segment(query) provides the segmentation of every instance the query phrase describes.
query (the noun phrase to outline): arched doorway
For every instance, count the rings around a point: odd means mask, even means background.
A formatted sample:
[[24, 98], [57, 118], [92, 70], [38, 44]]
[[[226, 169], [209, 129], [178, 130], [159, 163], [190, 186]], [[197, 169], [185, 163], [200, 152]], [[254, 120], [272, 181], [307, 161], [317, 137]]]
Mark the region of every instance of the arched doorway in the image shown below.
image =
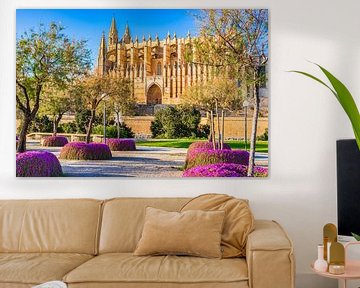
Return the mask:
[[154, 84], [148, 89], [147, 96], [147, 104], [149, 105], [162, 104], [162, 94], [161, 90], [159, 86], [155, 84]]

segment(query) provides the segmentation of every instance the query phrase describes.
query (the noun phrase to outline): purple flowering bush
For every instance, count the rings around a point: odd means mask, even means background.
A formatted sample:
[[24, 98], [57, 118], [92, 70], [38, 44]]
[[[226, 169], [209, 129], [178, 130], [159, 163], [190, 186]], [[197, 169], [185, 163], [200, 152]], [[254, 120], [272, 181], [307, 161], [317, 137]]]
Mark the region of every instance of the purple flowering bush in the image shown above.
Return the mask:
[[194, 167], [199, 166], [218, 163], [232, 163], [239, 164], [247, 166], [249, 163], [249, 152], [242, 150], [222, 150], [204, 149], [198, 148], [200, 149], [194, 149], [187, 153], [187, 157], [185, 163], [185, 169], [189, 169]]
[[67, 144], [61, 149], [59, 159], [76, 160], [110, 160], [112, 157], [112, 155], [108, 145], [101, 143], [89, 143], [89, 144], [82, 142], [72, 142]]
[[[204, 141], [200, 141], [198, 142], [193, 142], [188, 148], [188, 152], [194, 149], [213, 149], [213, 144], [212, 142]], [[226, 143], [223, 144], [223, 149], [226, 150], [231, 150], [231, 147]], [[217, 150], [219, 146], [217, 142], [215, 146]]]
[[44, 137], [42, 140], [42, 146], [53, 147], [61, 147], [65, 146], [68, 142], [67, 138], [63, 136], [47, 136], [49, 137]]
[[217, 164], [212, 164], [194, 167], [184, 171], [183, 176], [184, 177], [245, 177], [246, 175], [247, 170], [247, 166], [231, 163], [215, 163]]
[[256, 166], [255, 165], [254, 170], [253, 176], [256, 177], [267, 177], [268, 175], [268, 169], [269, 168], [260, 166]]
[[123, 139], [111, 138], [106, 140], [108, 141], [106, 142], [109, 147], [111, 151], [132, 151], [136, 150], [136, 145], [134, 139]]
[[16, 177], [58, 177], [63, 175], [61, 166], [59, 161], [55, 155], [49, 152], [43, 151], [29, 151], [22, 153], [18, 153], [16, 156]]
[[[194, 167], [190, 169], [184, 171], [182, 176], [185, 177], [247, 177], [247, 166], [239, 164], [229, 163], [218, 163], [214, 164], [207, 165]], [[254, 177], [267, 177], [267, 168], [258, 166], [254, 167]]]

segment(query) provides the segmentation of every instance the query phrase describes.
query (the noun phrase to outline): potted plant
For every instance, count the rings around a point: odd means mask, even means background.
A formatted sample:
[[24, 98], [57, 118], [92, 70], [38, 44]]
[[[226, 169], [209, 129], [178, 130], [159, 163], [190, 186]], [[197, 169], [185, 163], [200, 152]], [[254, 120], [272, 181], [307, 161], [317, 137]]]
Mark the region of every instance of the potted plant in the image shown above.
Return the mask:
[[351, 123], [355, 136], [355, 140], [337, 140], [337, 172], [338, 218], [339, 234], [344, 235], [352, 236], [358, 241], [360, 241], [360, 236], [351, 232], [360, 227], [360, 219], [356, 216], [360, 211], [359, 205], [360, 199], [360, 114], [353, 97], [344, 84], [322, 66], [315, 64], [319, 67], [329, 81], [329, 85], [318, 78], [306, 72], [300, 71], [290, 71], [304, 75], [320, 83], [329, 89], [343, 108]]
[[354, 233], [352, 233], [352, 236], [358, 241], [360, 241], [360, 235], [358, 235]]

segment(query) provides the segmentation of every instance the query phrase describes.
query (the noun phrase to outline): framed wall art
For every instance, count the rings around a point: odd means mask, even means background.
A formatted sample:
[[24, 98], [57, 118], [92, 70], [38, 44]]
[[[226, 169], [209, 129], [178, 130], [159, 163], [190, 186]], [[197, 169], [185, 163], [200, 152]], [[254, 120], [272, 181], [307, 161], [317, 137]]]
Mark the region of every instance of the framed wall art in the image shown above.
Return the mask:
[[215, 10], [149, 9], [17, 9], [16, 56], [16, 177], [142, 177], [268, 177], [268, 146], [269, 88], [268, 9], [221, 9]]

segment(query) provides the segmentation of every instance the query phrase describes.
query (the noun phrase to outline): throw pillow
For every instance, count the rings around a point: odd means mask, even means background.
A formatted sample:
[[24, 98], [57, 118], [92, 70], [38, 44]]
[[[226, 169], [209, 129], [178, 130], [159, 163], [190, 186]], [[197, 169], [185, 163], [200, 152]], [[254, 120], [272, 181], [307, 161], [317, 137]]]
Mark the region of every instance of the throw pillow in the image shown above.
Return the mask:
[[181, 211], [196, 210], [216, 211], [220, 210], [225, 211], [225, 217], [221, 243], [222, 251], [222, 258], [242, 257], [246, 256], [246, 243], [248, 234], [254, 230], [254, 218], [249, 206], [247, 200], [240, 200], [228, 195], [220, 194], [203, 194], [191, 200], [182, 207]]
[[223, 227], [225, 211], [197, 211], [191, 210], [183, 212], [170, 212], [150, 207], [146, 208], [145, 220], [141, 237], [133, 254], [138, 256], [151, 255], [189, 255], [210, 258], [221, 258], [221, 234]]

